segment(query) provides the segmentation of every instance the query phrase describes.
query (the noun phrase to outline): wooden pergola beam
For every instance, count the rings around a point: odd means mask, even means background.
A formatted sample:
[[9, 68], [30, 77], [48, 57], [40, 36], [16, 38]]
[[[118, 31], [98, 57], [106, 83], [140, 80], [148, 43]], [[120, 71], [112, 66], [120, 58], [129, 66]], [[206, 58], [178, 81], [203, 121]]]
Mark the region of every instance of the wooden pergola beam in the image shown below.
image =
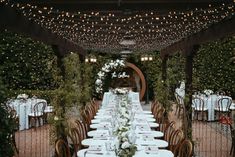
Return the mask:
[[64, 50], [59, 52], [62, 53], [58, 55], [64, 56], [69, 53], [71, 52], [75, 52], [81, 54], [81, 55], [85, 55], [85, 53], [84, 49], [75, 43], [68, 39], [66, 39], [60, 36], [41, 26], [33, 21], [31, 21], [25, 17], [21, 13], [10, 7], [5, 5], [0, 5], [0, 28], [3, 29], [8, 29], [17, 32], [25, 34], [36, 40], [43, 42], [49, 45], [57, 45]]
[[235, 35], [235, 15], [230, 18], [231, 19], [226, 19], [218, 23], [212, 25], [208, 28], [190, 36], [175, 43], [161, 50], [160, 53], [162, 58], [167, 55], [171, 55], [177, 52], [181, 51], [184, 53], [189, 53], [192, 51], [187, 51], [189, 47], [191, 47], [195, 45], [199, 45], [207, 42], [216, 40], [222, 38], [226, 37], [233, 36]]

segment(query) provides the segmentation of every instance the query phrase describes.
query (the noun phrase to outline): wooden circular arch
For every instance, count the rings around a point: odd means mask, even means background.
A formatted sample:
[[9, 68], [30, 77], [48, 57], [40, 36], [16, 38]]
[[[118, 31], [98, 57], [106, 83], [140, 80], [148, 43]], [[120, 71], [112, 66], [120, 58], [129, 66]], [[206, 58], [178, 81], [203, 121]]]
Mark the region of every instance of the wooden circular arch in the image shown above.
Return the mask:
[[140, 96], [140, 100], [142, 100], [145, 94], [146, 88], [146, 83], [145, 78], [141, 70], [135, 65], [131, 63], [127, 62], [126, 63], [126, 67], [132, 68], [139, 76], [141, 80], [141, 87]]

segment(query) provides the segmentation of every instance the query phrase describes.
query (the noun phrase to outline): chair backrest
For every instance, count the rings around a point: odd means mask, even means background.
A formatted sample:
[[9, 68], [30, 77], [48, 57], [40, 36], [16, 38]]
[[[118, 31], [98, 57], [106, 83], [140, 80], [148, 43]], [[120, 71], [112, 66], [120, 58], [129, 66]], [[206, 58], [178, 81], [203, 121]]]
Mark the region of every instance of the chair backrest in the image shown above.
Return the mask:
[[171, 133], [175, 131], [175, 121], [173, 121], [169, 123], [166, 127], [164, 131], [164, 140], [168, 141], [169, 142], [170, 137]]
[[95, 109], [93, 105], [89, 103], [89, 105], [87, 105], [85, 109], [88, 111], [89, 115], [90, 118], [93, 119], [95, 115], [96, 114]]
[[180, 143], [178, 147], [177, 147], [175, 152], [176, 152], [175, 156], [180, 157], [192, 157], [192, 149], [193, 147], [191, 141], [187, 140], [184, 140], [181, 144]]
[[33, 112], [35, 113], [39, 112], [44, 113], [44, 111], [46, 107], [47, 103], [46, 105], [46, 102], [39, 102], [35, 104], [33, 108]]
[[153, 115], [155, 115], [162, 107], [162, 105], [157, 101], [155, 101], [155, 103], [152, 110], [151, 110]]
[[89, 129], [87, 130], [91, 129], [89, 127], [91, 123], [91, 117], [90, 112], [86, 109], [84, 109], [81, 113], [82, 122], [85, 124], [87, 125], [85, 126]]
[[223, 97], [219, 99], [218, 102], [218, 107], [219, 111], [229, 111], [230, 107], [232, 103], [232, 100], [231, 99], [226, 97], [227, 98]]
[[78, 120], [75, 120], [76, 125], [77, 123], [77, 128], [78, 130], [81, 134], [81, 140], [83, 140], [87, 138], [87, 131], [88, 131], [85, 125], [82, 121]]
[[151, 105], [151, 112], [154, 113], [155, 113], [155, 111], [158, 105], [156, 100], [154, 100]]
[[67, 143], [62, 139], [58, 139], [56, 142], [56, 148], [55, 146], [56, 150], [56, 153], [58, 157], [71, 157], [70, 150], [70, 149]]
[[204, 105], [204, 100], [198, 97], [196, 97], [192, 100], [193, 106], [194, 106], [196, 110], [203, 110], [205, 106]]
[[163, 123], [165, 110], [164, 108], [160, 108], [156, 113], [154, 116], [154, 118], [155, 118], [157, 123], [159, 124]]
[[68, 135], [72, 142], [74, 147], [74, 153], [76, 157], [77, 155], [77, 151], [81, 149], [81, 137], [82, 139], [80, 131], [76, 128], [71, 128], [69, 131], [69, 135]]
[[172, 133], [170, 136], [169, 143], [169, 149], [173, 152], [175, 152], [176, 147], [180, 144], [181, 144], [181, 143], [184, 138], [184, 134], [182, 130], [180, 129], [178, 129], [173, 132]]

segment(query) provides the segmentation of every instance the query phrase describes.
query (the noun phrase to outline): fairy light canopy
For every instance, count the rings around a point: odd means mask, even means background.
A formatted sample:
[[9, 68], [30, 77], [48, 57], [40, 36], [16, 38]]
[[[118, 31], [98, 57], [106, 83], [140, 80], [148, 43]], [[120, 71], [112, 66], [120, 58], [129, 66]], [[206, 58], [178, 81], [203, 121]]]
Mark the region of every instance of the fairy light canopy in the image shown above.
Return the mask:
[[[160, 51], [175, 43], [201, 31], [207, 29], [211, 26], [224, 20], [234, 17], [234, 4], [233, 0], [164, 0], [166, 1], [158, 0], [134, 0], [100, 0], [96, 1], [92, 0], [60, 0], [54, 1], [42, 0], [38, 1], [34, 0], [0, 0], [0, 4], [10, 6], [21, 13], [25, 17], [31, 21], [36, 23], [42, 27], [64, 38], [68, 39], [82, 47], [83, 49], [109, 53], [119, 53], [124, 49], [128, 49], [134, 52], [139, 52], [143, 53], [157, 50]], [[125, 40], [126, 36], [132, 44], [120, 44]]]

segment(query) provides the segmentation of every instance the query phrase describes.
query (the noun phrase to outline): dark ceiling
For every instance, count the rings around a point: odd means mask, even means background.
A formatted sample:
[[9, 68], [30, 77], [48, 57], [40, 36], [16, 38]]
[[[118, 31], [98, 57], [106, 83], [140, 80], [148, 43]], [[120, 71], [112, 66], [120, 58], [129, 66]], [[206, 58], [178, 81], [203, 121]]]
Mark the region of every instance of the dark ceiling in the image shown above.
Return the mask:
[[[109, 53], [118, 53], [124, 49], [128, 49], [135, 52], [143, 53], [157, 50], [161, 50], [183, 39], [208, 28], [217, 23], [230, 18], [234, 16], [234, 2], [231, 0], [115, 0], [53, 0], [13, 0], [6, 4], [22, 12], [21, 13], [26, 17], [52, 32], [76, 43], [86, 50], [90, 50]], [[135, 43], [134, 45], [121, 45], [120, 42], [127, 39]]]

